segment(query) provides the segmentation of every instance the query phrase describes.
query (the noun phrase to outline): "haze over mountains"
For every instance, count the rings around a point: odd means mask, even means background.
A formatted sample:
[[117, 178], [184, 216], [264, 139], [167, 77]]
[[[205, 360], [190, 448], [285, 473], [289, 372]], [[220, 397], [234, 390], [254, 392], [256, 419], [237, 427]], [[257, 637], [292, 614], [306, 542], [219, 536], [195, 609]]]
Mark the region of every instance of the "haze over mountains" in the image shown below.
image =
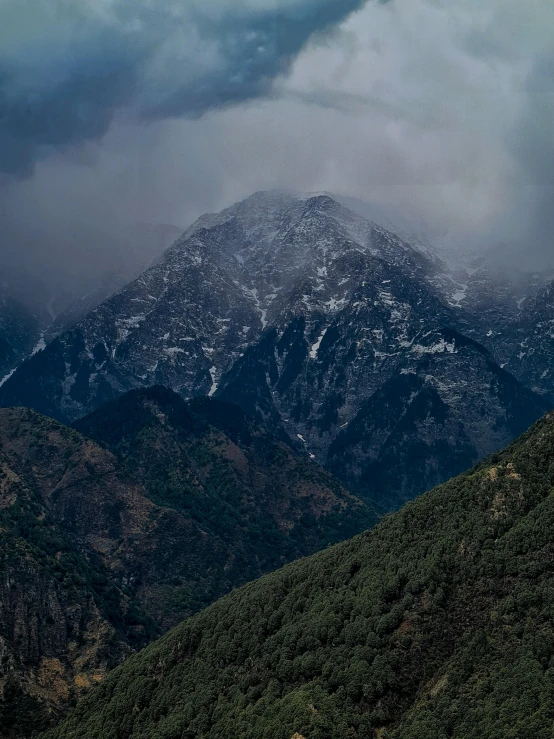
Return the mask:
[[[254, 420], [334, 471], [352, 488], [386, 511], [465, 469], [519, 435], [550, 407], [548, 332], [529, 354], [521, 344], [530, 305], [549, 316], [549, 293], [537, 275], [517, 283], [484, 267], [454, 272], [425, 245], [367, 220], [328, 194], [302, 195], [289, 192], [260, 192], [221, 213], [201, 217], [165, 253], [158, 263], [111, 297], [26, 362], [1, 386], [0, 401], [4, 406], [23, 405], [70, 423], [127, 390], [158, 384], [168, 386], [187, 398], [211, 394], [239, 405]], [[393, 474], [390, 459], [397, 459]]]

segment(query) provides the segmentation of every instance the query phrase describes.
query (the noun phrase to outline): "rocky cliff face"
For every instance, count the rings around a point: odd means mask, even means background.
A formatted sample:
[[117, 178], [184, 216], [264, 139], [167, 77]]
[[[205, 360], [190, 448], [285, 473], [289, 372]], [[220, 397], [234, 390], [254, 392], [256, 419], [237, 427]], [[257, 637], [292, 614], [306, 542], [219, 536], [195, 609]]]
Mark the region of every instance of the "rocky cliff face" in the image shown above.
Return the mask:
[[[130, 599], [111, 580], [110, 571], [92, 549], [79, 545], [66, 526], [58, 508], [61, 500], [75, 484], [85, 499], [93, 492], [87, 480], [94, 476], [94, 445], [83, 440], [75, 433], [29, 411], [7, 411], [0, 414], [0, 636], [0, 685], [3, 697], [0, 701], [0, 736], [30, 736], [38, 729], [56, 721], [77, 697], [99, 680], [137, 645], [147, 643], [149, 635], [140, 621], [132, 624]], [[110, 487], [109, 459], [105, 455], [103, 488], [106, 492]], [[96, 517], [88, 517], [87, 525], [91, 525]]]
[[160, 383], [173, 387], [186, 397], [214, 392], [220, 378], [247, 347], [258, 339], [266, 326], [281, 322], [286, 315], [322, 312], [332, 317], [348, 305], [368, 269], [381, 269], [383, 259], [420, 281], [432, 267], [425, 257], [400, 240], [344, 208], [327, 196], [303, 198], [284, 193], [261, 193], [219, 215], [201, 218], [165, 255], [161, 262], [107, 301], [69, 331], [58, 338], [45, 351], [22, 366], [2, 391], [2, 403], [25, 403], [59, 418], [74, 420], [106, 400], [131, 388]]
[[548, 410], [550, 404], [543, 401], [495, 363], [490, 353], [481, 345], [455, 332], [442, 331], [443, 347], [436, 343], [414, 361], [411, 356], [407, 364], [364, 403], [355, 418], [337, 436], [329, 448], [327, 466], [350, 486], [385, 509], [397, 508], [422, 492], [467, 469], [477, 462], [503, 446], [530, 426], [541, 412]]
[[552, 282], [523, 304], [522, 314], [517, 326], [515, 346], [507, 366], [511, 371], [519, 377], [530, 387], [550, 398], [554, 398], [554, 282]]
[[377, 517], [360, 501], [347, 493], [330, 474], [246, 422], [240, 412], [208, 399], [191, 409], [174, 393], [158, 388], [127, 396], [82, 422], [83, 429], [112, 449], [114, 453], [61, 424], [24, 409], [5, 409], [0, 412], [0, 685], [0, 736], [24, 737], [58, 719], [72, 702], [130, 653], [161, 632], [239, 584], [372, 525]]

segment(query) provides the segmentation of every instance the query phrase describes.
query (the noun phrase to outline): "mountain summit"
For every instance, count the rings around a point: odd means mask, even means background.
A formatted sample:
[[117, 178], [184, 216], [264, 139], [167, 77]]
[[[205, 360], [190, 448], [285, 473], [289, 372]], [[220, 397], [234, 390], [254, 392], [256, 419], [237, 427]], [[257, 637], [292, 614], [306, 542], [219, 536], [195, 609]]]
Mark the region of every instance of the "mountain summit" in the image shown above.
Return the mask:
[[[203, 216], [174, 243], [160, 261], [21, 366], [0, 390], [1, 405], [26, 405], [61, 420], [73, 421], [128, 390], [162, 383], [187, 398], [214, 395], [241, 406], [248, 415], [323, 464], [331, 466], [349, 486], [387, 510], [459, 472], [510, 441], [550, 408], [548, 402], [503, 370], [483, 346], [470, 338], [472, 317], [445, 297], [445, 268], [437, 258], [345, 207], [328, 194], [301, 195], [277, 191], [258, 193], [220, 213]], [[398, 460], [392, 477], [387, 459]]]

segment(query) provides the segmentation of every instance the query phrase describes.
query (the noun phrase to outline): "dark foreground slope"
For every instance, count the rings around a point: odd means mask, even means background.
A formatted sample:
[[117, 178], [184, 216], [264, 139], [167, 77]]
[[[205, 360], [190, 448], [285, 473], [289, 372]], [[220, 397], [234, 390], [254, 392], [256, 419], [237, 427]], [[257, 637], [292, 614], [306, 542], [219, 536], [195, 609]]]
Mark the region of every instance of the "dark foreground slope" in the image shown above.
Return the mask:
[[26, 737], [60, 719], [70, 704], [127, 656], [161, 631], [139, 606], [133, 591], [122, 584], [122, 557], [115, 544], [133, 528], [146, 499], [139, 486], [119, 475], [114, 457], [71, 430], [29, 410], [1, 410], [0, 415], [0, 737]]
[[375, 520], [370, 511], [315, 464], [244, 422], [242, 415], [219, 403], [201, 400], [201, 413], [193, 413], [177, 395], [160, 388], [126, 397], [85, 423], [92, 436], [93, 421], [110, 420], [122, 435], [117, 444], [114, 434], [110, 438], [118, 457], [72, 429], [24, 408], [0, 410], [0, 737], [26, 737], [60, 719], [71, 703], [131, 653], [165, 630], [234, 587], [295, 558], [362, 530]]
[[554, 447], [554, 414], [550, 414], [510, 447], [471, 472], [433, 490], [363, 535], [245, 586], [184, 623], [113, 672], [48, 739], [175, 739], [179, 738], [240, 739], [370, 739], [466, 739], [551, 738], [554, 718]]

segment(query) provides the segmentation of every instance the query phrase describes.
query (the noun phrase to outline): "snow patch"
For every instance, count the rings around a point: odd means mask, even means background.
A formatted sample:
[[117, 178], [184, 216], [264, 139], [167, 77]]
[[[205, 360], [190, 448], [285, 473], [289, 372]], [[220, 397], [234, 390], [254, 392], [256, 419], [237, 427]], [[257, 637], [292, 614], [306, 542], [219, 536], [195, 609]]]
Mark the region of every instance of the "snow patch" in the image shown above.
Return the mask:
[[11, 377], [15, 372], [17, 368], [18, 367], [16, 367], [3, 377], [0, 381], [0, 387], [11, 378]]
[[325, 328], [317, 340], [315, 344], [312, 345], [310, 352], [310, 358], [312, 359], [316, 359], [321, 343], [327, 331], [327, 328]]
[[256, 307], [260, 315], [260, 319], [262, 324], [262, 330], [267, 326], [267, 309], [263, 309], [261, 306], [261, 303], [258, 296], [258, 290], [255, 288], [243, 288], [246, 293], [250, 295], [253, 299]]
[[468, 285], [464, 284], [458, 287], [460, 289], [453, 293], [452, 298], [452, 302], [451, 304], [455, 306], [459, 306], [465, 299], [467, 295]]
[[444, 352], [452, 353], [456, 353], [455, 341], [449, 343], [443, 338], [435, 344], [428, 346], [424, 346], [420, 344], [415, 344], [412, 348], [412, 352], [420, 354], [429, 354], [446, 353]]
[[212, 397], [215, 393], [218, 387], [218, 383], [216, 381], [216, 371], [217, 371], [215, 366], [212, 366], [209, 371], [212, 380], [212, 384], [210, 390], [208, 394], [209, 397]]
[[46, 347], [46, 342], [44, 337], [44, 333], [43, 331], [40, 335], [39, 341], [37, 343], [34, 347], [32, 351], [30, 356], [33, 356], [39, 352], [44, 350]]
[[330, 311], [334, 311], [339, 309], [343, 307], [346, 303], [346, 299], [342, 298], [338, 300], [333, 297], [327, 303], [323, 304], [326, 305]]

